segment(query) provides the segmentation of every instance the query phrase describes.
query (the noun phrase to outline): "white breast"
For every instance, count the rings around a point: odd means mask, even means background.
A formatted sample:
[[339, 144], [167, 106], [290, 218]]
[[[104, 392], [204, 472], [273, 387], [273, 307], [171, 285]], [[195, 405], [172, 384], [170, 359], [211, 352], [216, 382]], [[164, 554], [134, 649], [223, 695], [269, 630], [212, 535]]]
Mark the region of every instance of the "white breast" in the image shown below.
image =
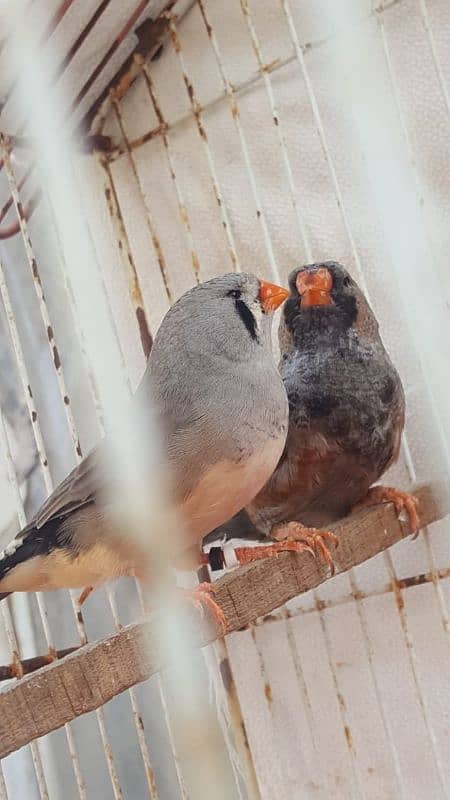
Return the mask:
[[217, 463], [202, 476], [194, 491], [179, 508], [179, 512], [183, 519], [190, 545], [200, 543], [201, 539], [219, 525], [225, 522], [252, 500], [264, 485], [276, 467], [283, 450], [285, 439], [284, 433], [281, 437], [269, 439], [262, 448], [243, 462], [235, 463], [222, 461]]

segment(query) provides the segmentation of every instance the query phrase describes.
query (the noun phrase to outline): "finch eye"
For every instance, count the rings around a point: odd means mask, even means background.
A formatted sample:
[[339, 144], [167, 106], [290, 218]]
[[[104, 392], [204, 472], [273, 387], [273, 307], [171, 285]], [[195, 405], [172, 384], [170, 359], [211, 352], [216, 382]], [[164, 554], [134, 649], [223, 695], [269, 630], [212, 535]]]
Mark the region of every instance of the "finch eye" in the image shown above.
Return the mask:
[[228, 292], [228, 296], [229, 296], [235, 299], [239, 299], [241, 296], [241, 291], [239, 290], [232, 290]]

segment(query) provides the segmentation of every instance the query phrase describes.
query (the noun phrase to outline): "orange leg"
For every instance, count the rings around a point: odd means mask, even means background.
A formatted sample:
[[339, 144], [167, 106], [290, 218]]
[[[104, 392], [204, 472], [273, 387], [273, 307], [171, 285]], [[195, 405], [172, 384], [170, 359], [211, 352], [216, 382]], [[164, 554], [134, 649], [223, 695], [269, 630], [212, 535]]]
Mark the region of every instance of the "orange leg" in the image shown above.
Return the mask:
[[335, 571], [334, 562], [327, 545], [327, 541], [335, 546], [339, 543], [337, 536], [329, 531], [306, 527], [300, 523], [292, 521], [275, 526], [272, 530], [271, 536], [274, 540], [273, 544], [259, 547], [245, 548], [236, 548], [235, 553], [240, 564], [245, 564], [255, 560], [276, 556], [282, 551], [302, 552], [307, 551], [315, 557], [321, 556], [324, 560], [332, 575]]
[[417, 536], [420, 528], [420, 521], [417, 509], [418, 505], [418, 499], [411, 494], [393, 488], [380, 486], [370, 488], [365, 498], [352, 508], [352, 513], [366, 507], [381, 503], [392, 502], [399, 516], [402, 511], [406, 511], [411, 529], [411, 532]]
[[212, 597], [216, 591], [216, 587], [212, 584], [206, 582], [201, 583], [192, 590], [187, 590], [187, 595], [190, 602], [204, 614], [204, 608], [207, 607], [211, 613], [214, 619], [220, 626], [224, 635], [227, 631], [227, 621], [224, 613]]
[[87, 599], [92, 592], [93, 592], [95, 587], [93, 586], [86, 586], [81, 593], [77, 601], [78, 606], [81, 607]]

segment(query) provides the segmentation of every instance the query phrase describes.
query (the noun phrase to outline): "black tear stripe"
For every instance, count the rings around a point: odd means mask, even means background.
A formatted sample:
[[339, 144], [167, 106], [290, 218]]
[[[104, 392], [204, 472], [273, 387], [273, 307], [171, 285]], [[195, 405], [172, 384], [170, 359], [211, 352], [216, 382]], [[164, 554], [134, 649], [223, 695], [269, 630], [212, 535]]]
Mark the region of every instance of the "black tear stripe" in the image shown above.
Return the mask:
[[240, 299], [236, 299], [235, 303], [237, 311], [249, 333], [254, 340], [257, 340], [257, 327], [256, 320], [253, 314], [244, 301]]

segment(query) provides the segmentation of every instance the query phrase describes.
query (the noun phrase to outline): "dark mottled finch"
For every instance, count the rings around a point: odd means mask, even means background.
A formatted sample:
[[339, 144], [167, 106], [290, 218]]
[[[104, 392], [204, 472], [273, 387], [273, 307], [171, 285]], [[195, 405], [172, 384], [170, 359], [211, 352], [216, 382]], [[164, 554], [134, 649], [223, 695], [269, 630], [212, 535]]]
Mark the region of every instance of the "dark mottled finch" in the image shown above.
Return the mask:
[[[395, 489], [373, 485], [398, 457], [405, 416], [405, 399], [400, 379], [381, 341], [377, 321], [364, 296], [355, 281], [342, 266], [333, 261], [304, 266], [292, 272], [289, 279], [291, 295], [284, 305], [279, 331], [281, 358], [279, 367], [289, 400], [289, 430], [284, 450], [277, 468], [262, 490], [231, 523], [224, 525], [209, 538], [225, 533], [234, 537], [251, 534], [251, 538], [270, 537], [278, 542], [267, 549], [267, 555], [283, 549], [295, 549], [291, 544], [296, 541], [299, 550], [306, 549], [321, 555], [333, 571], [333, 563], [327, 544], [337, 544], [336, 537], [323, 528], [361, 506], [384, 501], [392, 501], [398, 512], [405, 508], [412, 531], [418, 531], [419, 523], [416, 498]], [[250, 547], [245, 560], [263, 557], [265, 548], [257, 548], [253, 556]]]

